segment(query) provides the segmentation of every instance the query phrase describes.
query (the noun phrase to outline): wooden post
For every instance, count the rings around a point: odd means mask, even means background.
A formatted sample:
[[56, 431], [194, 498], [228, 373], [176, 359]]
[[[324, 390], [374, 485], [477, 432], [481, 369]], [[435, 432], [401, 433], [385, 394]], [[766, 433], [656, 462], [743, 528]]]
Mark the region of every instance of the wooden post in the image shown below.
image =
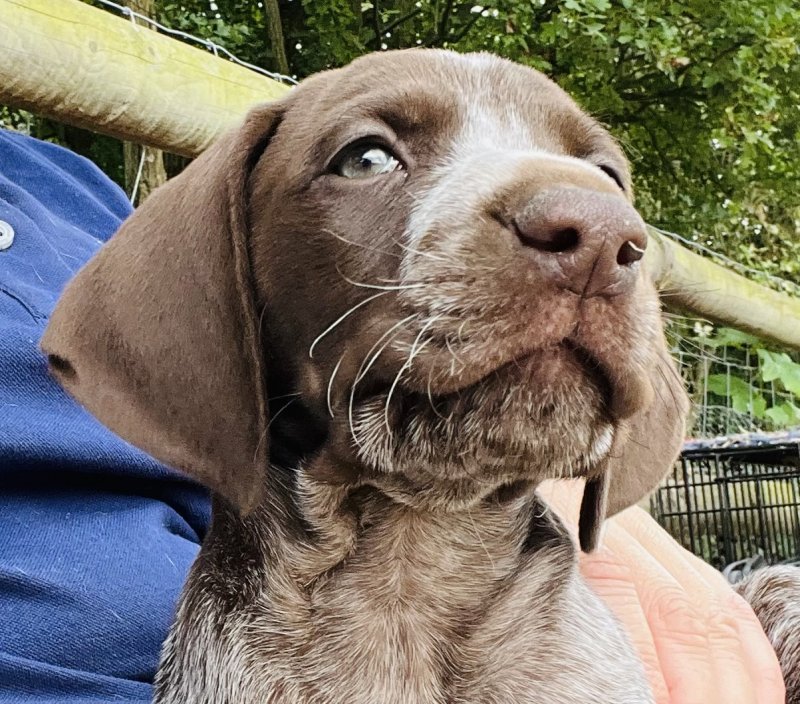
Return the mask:
[[668, 307], [685, 311], [734, 328], [749, 332], [759, 337], [800, 351], [800, 300], [756, 283], [688, 249], [658, 233], [655, 229], [650, 228], [650, 241], [645, 261]]
[[274, 60], [273, 68], [278, 72], [284, 75], [289, 75], [289, 67], [285, 49], [285, 44], [278, 0], [264, 0], [265, 17], [267, 25], [267, 33]]
[[[168, 180], [162, 150], [152, 147], [125, 141], [123, 145], [125, 188], [131, 196], [133, 204], [137, 206], [143, 202], [156, 188]], [[155, 14], [155, 0], [122, 0], [123, 4], [135, 12], [150, 17]]]

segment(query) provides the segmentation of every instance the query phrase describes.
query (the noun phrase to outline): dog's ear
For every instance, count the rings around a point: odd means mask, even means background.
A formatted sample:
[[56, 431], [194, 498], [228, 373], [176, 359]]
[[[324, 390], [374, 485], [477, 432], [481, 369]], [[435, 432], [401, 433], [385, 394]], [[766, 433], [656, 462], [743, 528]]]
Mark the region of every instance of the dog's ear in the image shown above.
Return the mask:
[[280, 120], [283, 108], [280, 102], [254, 109], [239, 129], [220, 139], [181, 174], [155, 192], [68, 285], [53, 314], [40, 346], [49, 358], [51, 371], [68, 392], [117, 434], [167, 464], [193, 476], [246, 513], [259, 502], [268, 461], [266, 388], [258, 318], [254, 305], [246, 213], [248, 177]]
[[582, 549], [588, 553], [596, 547], [604, 518], [637, 503], [654, 489], [673, 465], [681, 449], [689, 406], [689, 401], [680, 376], [666, 350], [666, 345], [661, 339], [662, 351], [656, 361], [651, 378], [653, 389], [652, 401], [618, 428], [612, 448], [608, 456], [587, 481], [580, 510], [579, 529], [579, 541]]

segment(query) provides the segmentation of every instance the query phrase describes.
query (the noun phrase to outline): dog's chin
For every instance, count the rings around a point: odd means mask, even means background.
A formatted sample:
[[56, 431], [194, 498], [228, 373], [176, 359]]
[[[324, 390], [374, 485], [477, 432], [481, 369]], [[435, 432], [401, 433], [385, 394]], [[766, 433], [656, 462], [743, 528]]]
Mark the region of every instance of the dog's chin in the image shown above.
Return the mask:
[[537, 482], [547, 478], [586, 476], [610, 450], [615, 426], [609, 411], [610, 383], [598, 366], [570, 346], [558, 345], [505, 363], [471, 385], [454, 392], [437, 394], [435, 387], [424, 392], [398, 384], [394, 391], [384, 390], [359, 401], [353, 409], [351, 430], [360, 460], [374, 472], [401, 475], [412, 484], [428, 487], [443, 482], [473, 482], [487, 486], [520, 481]]

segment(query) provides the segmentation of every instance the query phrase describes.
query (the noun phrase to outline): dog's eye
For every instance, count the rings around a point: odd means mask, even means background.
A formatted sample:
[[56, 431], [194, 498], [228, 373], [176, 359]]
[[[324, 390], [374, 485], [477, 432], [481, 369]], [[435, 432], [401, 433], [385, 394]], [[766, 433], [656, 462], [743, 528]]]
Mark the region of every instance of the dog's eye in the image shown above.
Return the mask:
[[622, 191], [626, 191], [623, 179], [617, 170], [612, 167], [602, 164], [597, 166], [615, 182]]
[[373, 144], [361, 144], [345, 149], [341, 156], [336, 158], [333, 164], [333, 172], [348, 179], [362, 179], [389, 173], [402, 168], [401, 164], [390, 151], [381, 146]]

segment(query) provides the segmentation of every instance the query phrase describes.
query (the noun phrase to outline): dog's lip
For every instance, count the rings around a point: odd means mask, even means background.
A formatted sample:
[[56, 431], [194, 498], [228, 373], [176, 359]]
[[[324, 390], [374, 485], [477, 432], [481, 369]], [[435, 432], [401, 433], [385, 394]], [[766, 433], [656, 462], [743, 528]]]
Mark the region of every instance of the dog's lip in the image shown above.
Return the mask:
[[605, 410], [610, 420], [619, 421], [629, 417], [639, 409], [640, 385], [637, 375], [630, 365], [602, 358], [592, 347], [577, 340], [573, 337], [565, 337], [559, 341], [543, 346], [529, 347], [510, 355], [498, 363], [481, 370], [480, 376], [469, 377], [461, 383], [455, 383], [450, 379], [438, 390], [434, 384], [432, 391], [443, 393], [455, 393], [480, 384], [486, 379], [511, 366], [523, 366], [533, 361], [539, 356], [553, 350], [560, 351], [573, 357], [577, 362], [597, 383], [605, 405]]
[[585, 372], [593, 378], [605, 403], [605, 410], [610, 420], [619, 421], [629, 417], [639, 410], [641, 396], [638, 377], [631, 365], [622, 363], [616, 360], [604, 359], [592, 347], [573, 337], [566, 337], [554, 345], [532, 349], [515, 356], [507, 362], [490, 371], [484, 378], [510, 364], [520, 365], [534, 359], [548, 349], [562, 350], [573, 357]]
[[582, 365], [586, 369], [600, 382], [609, 415], [615, 421], [627, 419], [642, 408], [642, 399], [649, 397], [642, 386], [650, 383], [629, 364], [604, 358], [590, 346], [581, 343], [572, 338], [567, 338], [561, 344], [571, 351]]
[[593, 377], [600, 388], [601, 395], [605, 402], [607, 410], [612, 417], [617, 417], [614, 412], [615, 386], [614, 380], [608, 370], [607, 365], [603, 364], [591, 350], [567, 337], [558, 345], [573, 355], [583, 369]]
[[[573, 356], [584, 370], [594, 379], [597, 384], [607, 412], [611, 419], [618, 420], [629, 416], [631, 412], [628, 408], [629, 400], [626, 394], [621, 393], [622, 381], [619, 376], [613, 372], [614, 366], [605, 363], [589, 348], [577, 342], [571, 338], [565, 338], [553, 347], [560, 349]], [[514, 359], [511, 363], [520, 364], [532, 359], [543, 351], [540, 349], [536, 349]]]

